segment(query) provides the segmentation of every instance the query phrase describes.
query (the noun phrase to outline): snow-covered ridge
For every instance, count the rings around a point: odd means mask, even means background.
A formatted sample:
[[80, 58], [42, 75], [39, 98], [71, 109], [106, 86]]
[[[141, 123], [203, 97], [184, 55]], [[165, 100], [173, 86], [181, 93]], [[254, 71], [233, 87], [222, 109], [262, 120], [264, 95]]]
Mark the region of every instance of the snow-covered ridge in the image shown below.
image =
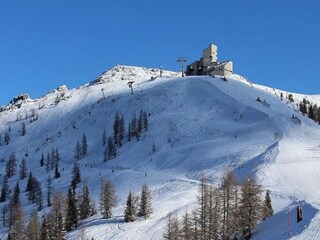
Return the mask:
[[[131, 80], [129, 81], [136, 80], [145, 80], [154, 79], [158, 77], [160, 77], [160, 69], [158, 68], [153, 68], [137, 67], [133, 66], [117, 65], [109, 70], [105, 72], [104, 72], [95, 80], [90, 84], [98, 84], [115, 81], [120, 81], [127, 80], [125, 81]], [[177, 77], [181, 74], [175, 72], [162, 70], [162, 77], [166, 78], [173, 77]]]

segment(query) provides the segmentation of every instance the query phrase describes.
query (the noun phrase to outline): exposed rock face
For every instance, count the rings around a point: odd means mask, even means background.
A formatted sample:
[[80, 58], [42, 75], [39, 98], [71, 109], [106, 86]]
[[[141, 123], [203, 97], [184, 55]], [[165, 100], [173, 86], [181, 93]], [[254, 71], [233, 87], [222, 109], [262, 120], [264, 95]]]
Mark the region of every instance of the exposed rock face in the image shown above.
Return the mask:
[[26, 100], [30, 99], [29, 95], [27, 94], [19, 94], [19, 95], [13, 98], [10, 102], [10, 104], [16, 105], [17, 104], [21, 104], [21, 103], [26, 101]]

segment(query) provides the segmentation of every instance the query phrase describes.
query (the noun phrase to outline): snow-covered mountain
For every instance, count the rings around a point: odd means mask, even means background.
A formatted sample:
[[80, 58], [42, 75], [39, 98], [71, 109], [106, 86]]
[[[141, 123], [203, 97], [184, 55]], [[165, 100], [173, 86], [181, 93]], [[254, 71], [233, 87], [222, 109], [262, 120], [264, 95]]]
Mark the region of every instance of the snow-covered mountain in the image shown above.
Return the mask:
[[[299, 113], [297, 104], [305, 98], [319, 105], [320, 96], [309, 96], [293, 93], [294, 103], [286, 99], [290, 93], [251, 83], [239, 75], [230, 75], [225, 82], [221, 77], [193, 76], [181, 78], [179, 73], [164, 71], [160, 79], [158, 69], [150, 69], [138, 67], [117, 66], [102, 74], [89, 84], [69, 91], [66, 86], [60, 87], [35, 100], [26, 97], [18, 98], [10, 104], [1, 108], [0, 117], [0, 131], [2, 138], [10, 126], [11, 144], [0, 146], [0, 160], [1, 176], [3, 176], [8, 155], [15, 152], [19, 163], [24, 156], [27, 160], [27, 167], [42, 184], [44, 195], [46, 191], [47, 171], [39, 165], [41, 154], [50, 153], [53, 148], [58, 148], [61, 155], [60, 166], [61, 178], [53, 180], [53, 191], [66, 193], [70, 185], [76, 143], [85, 132], [88, 140], [88, 155], [79, 161], [82, 181], [88, 184], [92, 197], [98, 205], [101, 178], [112, 180], [115, 186], [118, 197], [113, 219], [103, 220], [98, 214], [82, 222], [77, 230], [68, 233], [67, 239], [78, 239], [82, 228], [89, 239], [161, 239], [167, 215], [171, 213], [183, 213], [186, 208], [191, 208], [195, 204], [199, 177], [203, 173], [209, 177], [211, 184], [217, 184], [225, 168], [231, 168], [241, 181], [248, 174], [254, 174], [264, 189], [270, 189], [275, 215], [260, 225], [254, 239], [288, 239], [288, 209], [292, 209], [292, 218], [294, 218], [294, 207], [299, 203], [304, 205], [304, 221], [300, 224], [292, 223], [290, 236], [294, 239], [320, 239], [320, 192], [318, 186], [320, 179], [320, 129], [318, 124]], [[103, 163], [104, 148], [102, 144], [102, 136], [104, 129], [109, 137], [113, 134], [113, 122], [116, 111], [123, 115], [126, 127], [134, 114], [138, 114], [142, 108], [149, 116], [149, 130], [137, 141], [125, 141], [114, 159]], [[144, 182], [151, 187], [154, 211], [151, 218], [130, 223], [123, 223], [123, 213], [127, 194], [130, 190], [138, 194]], [[22, 191], [22, 199], [26, 216], [32, 213], [33, 208]], [[8, 180], [12, 189], [20, 177], [16, 175]], [[22, 122], [26, 127], [26, 136], [21, 136]], [[133, 96], [128, 85], [128, 81], [133, 81]], [[25, 179], [19, 182], [24, 190], [26, 183]], [[2, 227], [1, 232], [4, 237], [7, 229]], [[151, 151], [155, 144], [156, 152]], [[284, 97], [280, 98], [281, 91]]]

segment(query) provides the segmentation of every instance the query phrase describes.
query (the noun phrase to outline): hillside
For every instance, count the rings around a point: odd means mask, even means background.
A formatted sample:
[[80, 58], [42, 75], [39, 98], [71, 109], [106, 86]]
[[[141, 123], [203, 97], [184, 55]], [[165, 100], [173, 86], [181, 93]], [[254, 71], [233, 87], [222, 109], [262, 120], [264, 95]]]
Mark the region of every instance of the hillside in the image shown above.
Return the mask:
[[[292, 224], [292, 232], [290, 236], [294, 239], [317, 239], [320, 235], [320, 194], [318, 190], [320, 163], [320, 126], [298, 112], [296, 103], [306, 97], [314, 103], [320, 103], [320, 96], [307, 96], [292, 93], [296, 102], [291, 103], [285, 98], [280, 100], [280, 91], [287, 97], [289, 93], [254, 84], [237, 75], [231, 75], [225, 82], [219, 77], [196, 76], [180, 78], [178, 73], [164, 71], [161, 79], [158, 70], [136, 67], [116, 66], [85, 86], [69, 90], [64, 86], [52, 91], [40, 98], [23, 100], [17, 105], [4, 106], [0, 116], [0, 132], [3, 137], [10, 125], [11, 144], [0, 146], [0, 166], [2, 179], [9, 154], [14, 152], [19, 162], [25, 157], [27, 162], [27, 167], [42, 184], [43, 196], [46, 191], [47, 172], [39, 164], [42, 152], [45, 156], [55, 148], [59, 149], [61, 157], [59, 164], [61, 177], [53, 180], [53, 191], [66, 193], [70, 185], [76, 144], [85, 132], [88, 140], [88, 155], [79, 161], [82, 181], [79, 186], [86, 182], [98, 207], [101, 178], [112, 180], [115, 186], [117, 195], [117, 205], [113, 212], [114, 217], [108, 220], [102, 220], [99, 214], [82, 222], [77, 230], [68, 233], [67, 239], [78, 239], [83, 227], [87, 238], [104, 239], [160, 239], [169, 213], [182, 213], [187, 207], [191, 209], [196, 200], [199, 176], [204, 173], [213, 185], [217, 185], [223, 172], [227, 168], [232, 169], [241, 182], [247, 174], [254, 174], [264, 189], [269, 189], [276, 214], [259, 226], [255, 239], [286, 239], [288, 235], [287, 224], [287, 209], [292, 208], [292, 220], [295, 216], [294, 206], [299, 203], [304, 205], [305, 212], [303, 224]], [[126, 129], [134, 114], [138, 115], [141, 109], [148, 113], [149, 130], [141, 135], [140, 140], [125, 141], [114, 159], [104, 162], [104, 148], [102, 142], [102, 136], [104, 129], [108, 136], [113, 135], [113, 123], [116, 112], [124, 115]], [[138, 194], [144, 182], [151, 187], [154, 212], [150, 219], [127, 223], [123, 223], [123, 213], [127, 195], [130, 190]], [[22, 190], [22, 199], [26, 216], [31, 214], [34, 207], [27, 199]], [[9, 179], [11, 190], [19, 179], [17, 175]], [[132, 96], [127, 80], [134, 81]], [[26, 136], [21, 136], [22, 122], [26, 127]], [[19, 181], [21, 189], [26, 187], [26, 179]], [[6, 229], [1, 227], [1, 239], [6, 233]], [[156, 147], [156, 152], [152, 152], [153, 143]], [[49, 175], [53, 176], [53, 169]]]

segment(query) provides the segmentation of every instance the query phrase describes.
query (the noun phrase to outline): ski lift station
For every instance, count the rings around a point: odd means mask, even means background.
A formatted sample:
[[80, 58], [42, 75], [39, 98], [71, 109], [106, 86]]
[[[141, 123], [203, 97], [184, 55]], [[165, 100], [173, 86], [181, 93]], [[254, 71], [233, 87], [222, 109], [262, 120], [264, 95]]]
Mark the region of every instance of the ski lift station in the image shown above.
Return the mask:
[[194, 62], [187, 66], [187, 69], [186, 74], [189, 75], [208, 75], [215, 76], [213, 75], [225, 76], [229, 75], [233, 73], [233, 65], [232, 61], [228, 60], [229, 61], [218, 62], [217, 51], [217, 46], [213, 44], [210, 44], [209, 47], [203, 50], [203, 55], [200, 59], [200, 60]]

